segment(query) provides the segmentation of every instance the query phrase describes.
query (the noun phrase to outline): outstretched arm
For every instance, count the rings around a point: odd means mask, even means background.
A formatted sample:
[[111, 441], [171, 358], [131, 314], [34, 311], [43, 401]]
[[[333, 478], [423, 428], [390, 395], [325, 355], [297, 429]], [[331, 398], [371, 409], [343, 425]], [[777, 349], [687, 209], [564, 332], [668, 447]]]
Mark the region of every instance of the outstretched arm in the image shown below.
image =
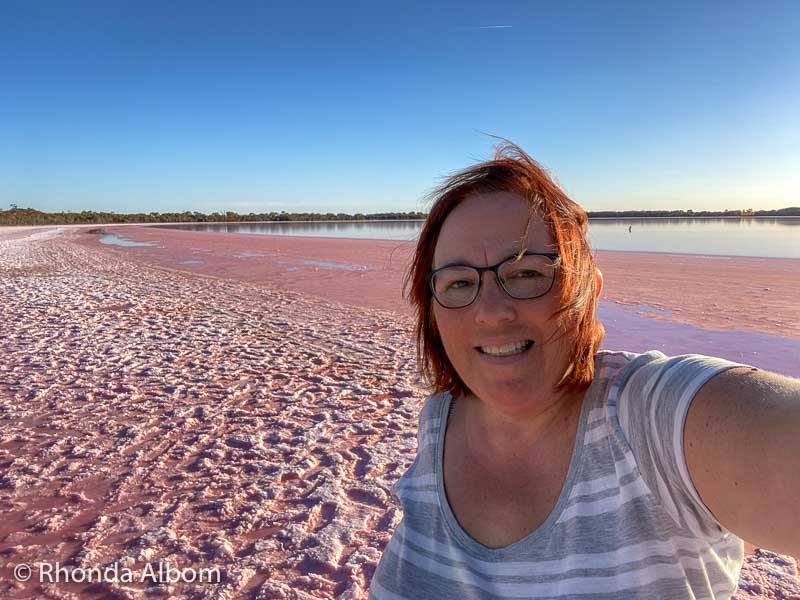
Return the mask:
[[689, 408], [684, 428], [684, 451], [690, 476], [702, 500], [722, 525], [742, 539], [770, 550], [800, 557], [800, 380], [748, 367], [737, 367], [725, 371], [711, 378], [696, 394]]

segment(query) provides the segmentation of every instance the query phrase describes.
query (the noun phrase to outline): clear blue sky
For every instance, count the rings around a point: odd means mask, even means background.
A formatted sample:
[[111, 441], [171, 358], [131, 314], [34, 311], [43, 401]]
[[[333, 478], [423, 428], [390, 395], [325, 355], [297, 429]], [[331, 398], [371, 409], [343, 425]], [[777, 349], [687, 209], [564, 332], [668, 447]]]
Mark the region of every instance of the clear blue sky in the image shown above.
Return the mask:
[[110, 210], [121, 212], [188, 210], [370, 212], [426, 209], [421, 198], [447, 173], [490, 155], [494, 141], [481, 132], [504, 136], [519, 144], [551, 171], [570, 194], [588, 210], [770, 208], [800, 205], [800, 2], [648, 2], [495, 0], [480, 2], [353, 2], [57, 1], [1, 1], [0, 6], [0, 208], [13, 204], [45, 210]]

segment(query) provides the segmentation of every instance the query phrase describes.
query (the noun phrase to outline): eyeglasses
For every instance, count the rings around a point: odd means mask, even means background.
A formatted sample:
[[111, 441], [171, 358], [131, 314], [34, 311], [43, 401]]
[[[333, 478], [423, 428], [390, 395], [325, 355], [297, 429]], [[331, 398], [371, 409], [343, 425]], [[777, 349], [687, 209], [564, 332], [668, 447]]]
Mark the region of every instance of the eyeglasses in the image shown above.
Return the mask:
[[433, 271], [428, 274], [429, 285], [437, 302], [444, 308], [463, 308], [473, 303], [478, 296], [482, 283], [482, 275], [484, 271], [493, 271], [501, 288], [513, 299], [533, 299], [547, 294], [552, 287], [560, 254], [548, 253], [534, 253], [526, 252], [520, 257], [516, 254], [493, 266], [477, 267], [470, 265], [449, 265]]

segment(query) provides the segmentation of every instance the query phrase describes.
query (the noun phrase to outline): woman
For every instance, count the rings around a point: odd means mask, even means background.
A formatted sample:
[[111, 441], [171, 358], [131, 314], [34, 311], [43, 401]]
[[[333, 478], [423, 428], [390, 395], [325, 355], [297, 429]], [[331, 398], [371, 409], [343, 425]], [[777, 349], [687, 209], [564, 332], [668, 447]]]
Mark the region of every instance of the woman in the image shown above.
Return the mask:
[[528, 155], [509, 143], [493, 159], [452, 176], [437, 190], [406, 281], [416, 312], [420, 363], [434, 390], [420, 413], [417, 458], [393, 489], [405, 513], [381, 559], [371, 585], [372, 599], [526, 598], [729, 598], [736, 588], [743, 557], [743, 539], [778, 552], [800, 555], [800, 381], [700, 354], [669, 358], [656, 351], [640, 354], [598, 350], [605, 332], [595, 313], [603, 282], [587, 243], [588, 217]]

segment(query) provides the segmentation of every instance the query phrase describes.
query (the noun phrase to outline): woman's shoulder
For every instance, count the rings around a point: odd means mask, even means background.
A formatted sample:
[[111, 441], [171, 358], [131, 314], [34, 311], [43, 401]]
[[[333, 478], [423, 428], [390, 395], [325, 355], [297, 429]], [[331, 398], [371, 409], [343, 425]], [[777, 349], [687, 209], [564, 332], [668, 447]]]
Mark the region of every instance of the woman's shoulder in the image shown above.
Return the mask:
[[[636, 352], [617, 350], [601, 350], [595, 354], [595, 371], [591, 389], [596, 402], [609, 406], [621, 408], [620, 404], [627, 398], [636, 398], [638, 404], [646, 397], [658, 403], [662, 395], [667, 392], [683, 392], [688, 387], [693, 387], [697, 381], [704, 381], [709, 375], [736, 364], [723, 359], [697, 354], [689, 354], [669, 356], [658, 350], [651, 350], [644, 352]], [[659, 385], [667, 381], [671, 382], [669, 386]]]
[[679, 374], [691, 377], [701, 372], [714, 371], [741, 364], [721, 358], [698, 354], [685, 354], [669, 356], [658, 350], [652, 350], [640, 353], [625, 351], [600, 350], [595, 356], [595, 370], [596, 376], [615, 379], [618, 383], [622, 384], [641, 374], [646, 380], [659, 373]]
[[653, 350], [642, 353], [618, 350], [600, 350], [595, 355], [595, 370], [593, 384], [593, 388], [602, 388], [604, 396], [613, 391], [615, 384], [619, 385], [628, 379], [636, 370], [649, 363], [668, 358], [661, 351]]
[[644, 352], [635, 352], [620, 350], [604, 350], [598, 351], [595, 355], [595, 363], [597, 368], [611, 368], [616, 367], [620, 368], [633, 363], [641, 364], [655, 360], [667, 358], [667, 355], [657, 350], [651, 350]]

